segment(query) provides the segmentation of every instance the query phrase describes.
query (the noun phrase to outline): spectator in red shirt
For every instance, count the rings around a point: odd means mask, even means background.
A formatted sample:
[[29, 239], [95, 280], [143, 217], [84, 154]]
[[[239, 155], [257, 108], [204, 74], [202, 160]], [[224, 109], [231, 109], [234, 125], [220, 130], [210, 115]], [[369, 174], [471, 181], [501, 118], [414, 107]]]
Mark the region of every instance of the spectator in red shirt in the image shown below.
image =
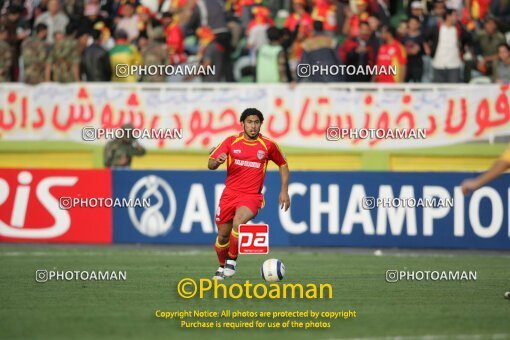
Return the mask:
[[[382, 31], [383, 44], [379, 48], [377, 59], [377, 71], [378, 73], [375, 78], [376, 82], [396, 83], [405, 81], [404, 80], [406, 72], [407, 57], [404, 46], [396, 39], [396, 30], [391, 26], [383, 26]], [[391, 70], [392, 67], [396, 67], [396, 75]]]
[[224, 56], [225, 50], [223, 46], [216, 41], [216, 35], [210, 27], [206, 26], [198, 27], [196, 34], [199, 40], [199, 47], [200, 45], [199, 56], [201, 65], [205, 67], [213, 66], [215, 70], [214, 74], [202, 76], [202, 82], [220, 82], [225, 79], [225, 60]]
[[294, 32], [298, 28], [297, 36], [293, 45], [293, 50], [290, 59], [300, 60], [302, 52], [302, 43], [305, 39], [310, 38], [313, 34], [313, 22], [310, 14], [306, 10], [306, 0], [293, 0], [293, 12], [286, 20], [283, 26], [291, 32]]
[[246, 29], [246, 34], [249, 35], [250, 30], [254, 27], [260, 25], [268, 25], [268, 27], [273, 26], [274, 26], [274, 22], [270, 15], [269, 9], [263, 6], [257, 6], [253, 8], [252, 12], [254, 17], [249, 23]]
[[[373, 66], [375, 62], [375, 52], [373, 46], [368, 43], [372, 32], [368, 23], [365, 21], [360, 23], [360, 33], [358, 37], [351, 37], [344, 41], [338, 52], [341, 59], [346, 65], [365, 66]], [[368, 82], [372, 79], [370, 75], [363, 75], [362, 74], [346, 78], [348, 81], [357, 82]]]
[[162, 16], [162, 23], [164, 32], [166, 37], [166, 41], [168, 49], [170, 63], [176, 65], [186, 61], [186, 56], [184, 52], [184, 34], [181, 28], [173, 19], [173, 14], [169, 12], [165, 12]]
[[370, 14], [368, 10], [368, 0], [356, 0], [357, 9], [356, 13], [352, 12], [351, 8], [348, 5], [345, 9], [346, 20], [345, 20], [343, 28], [343, 34], [351, 37], [355, 37], [359, 35], [359, 26], [362, 21], [367, 21]]
[[337, 8], [332, 0], [316, 0], [313, 11], [311, 16], [313, 21], [319, 21], [323, 23], [323, 28], [325, 33], [332, 35], [336, 32], [337, 28]]

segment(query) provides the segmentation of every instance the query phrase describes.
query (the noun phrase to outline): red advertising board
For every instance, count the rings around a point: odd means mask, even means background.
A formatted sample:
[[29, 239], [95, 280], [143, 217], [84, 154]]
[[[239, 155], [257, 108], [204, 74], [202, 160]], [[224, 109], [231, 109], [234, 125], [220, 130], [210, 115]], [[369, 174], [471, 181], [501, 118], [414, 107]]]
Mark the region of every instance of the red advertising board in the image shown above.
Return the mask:
[[238, 249], [240, 254], [269, 254], [269, 226], [266, 224], [241, 224], [238, 228], [239, 234], [239, 238]]
[[[111, 198], [111, 170], [66, 170], [6, 169], [0, 169], [0, 242], [45, 242], [68, 243], [112, 243], [112, 216], [111, 209], [102, 205], [88, 206], [83, 203], [90, 199], [98, 200]], [[81, 199], [73, 206], [62, 206], [62, 202], [71, 200]]]

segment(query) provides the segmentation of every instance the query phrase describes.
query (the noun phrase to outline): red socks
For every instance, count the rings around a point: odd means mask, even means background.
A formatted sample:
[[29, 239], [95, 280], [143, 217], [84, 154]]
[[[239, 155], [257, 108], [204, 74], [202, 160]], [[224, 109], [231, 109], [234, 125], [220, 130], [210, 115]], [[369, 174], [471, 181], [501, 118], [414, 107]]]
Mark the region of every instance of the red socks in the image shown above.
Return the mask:
[[215, 245], [215, 249], [217, 254], [220, 266], [224, 266], [227, 257], [228, 249], [229, 251], [230, 242], [227, 242], [227, 243], [223, 245], [219, 244], [218, 239], [217, 237]]
[[237, 232], [233, 230], [231, 232], [229, 241], [230, 245], [228, 249], [228, 255], [230, 259], [236, 260], [238, 255], [238, 232]]

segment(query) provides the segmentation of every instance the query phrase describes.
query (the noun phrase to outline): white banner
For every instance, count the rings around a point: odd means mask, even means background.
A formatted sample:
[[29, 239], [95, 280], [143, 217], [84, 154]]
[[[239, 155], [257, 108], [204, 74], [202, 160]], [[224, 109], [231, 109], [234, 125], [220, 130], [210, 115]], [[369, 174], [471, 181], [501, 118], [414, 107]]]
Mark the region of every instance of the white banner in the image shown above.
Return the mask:
[[[66, 85], [50, 83], [37, 86], [27, 86], [19, 84], [0, 84], [0, 139], [6, 141], [48, 140], [92, 143], [83, 139], [83, 127], [114, 129], [130, 121], [136, 128], [159, 129], [180, 129], [183, 139], [143, 139], [140, 143], [149, 148], [186, 149], [199, 149], [214, 146], [230, 134], [241, 131], [239, 118], [244, 108], [255, 107], [262, 111], [265, 119], [261, 132], [284, 146], [311, 148], [344, 149], [396, 149], [447, 145], [509, 134], [510, 120], [509, 87], [505, 85], [462, 85], [444, 86], [403, 84], [396, 86], [368, 84], [302, 85], [291, 88], [286, 85], [226, 84], [218, 85], [192, 84], [188, 85], [152, 84], [78, 83]], [[340, 135], [327, 134], [330, 127], [352, 131], [359, 134]], [[390, 133], [396, 129], [407, 130], [406, 134], [395, 135]], [[423, 130], [426, 136], [411, 132]], [[103, 138], [95, 143], [105, 143]]]

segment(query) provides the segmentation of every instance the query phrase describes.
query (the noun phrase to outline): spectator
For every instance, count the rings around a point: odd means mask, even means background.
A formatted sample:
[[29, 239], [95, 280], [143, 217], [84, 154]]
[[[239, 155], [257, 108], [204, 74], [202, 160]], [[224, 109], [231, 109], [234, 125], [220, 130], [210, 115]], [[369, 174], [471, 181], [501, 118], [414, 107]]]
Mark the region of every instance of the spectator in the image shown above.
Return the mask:
[[132, 45], [128, 40], [128, 33], [121, 29], [117, 31], [115, 36], [116, 40], [116, 45], [109, 51], [110, 59], [110, 63], [112, 67], [112, 81], [119, 82], [137, 82], [137, 75], [131, 73], [130, 70], [132, 65], [138, 65], [142, 64], [143, 60], [136, 46]]
[[137, 11], [138, 16], [139, 20], [139, 29], [140, 35], [145, 34], [146, 37], [152, 36], [154, 34], [153, 30], [157, 30], [157, 35], [161, 35], [161, 31], [160, 28], [161, 24], [157, 19], [152, 16], [152, 12], [148, 7], [142, 6], [138, 6]]
[[224, 56], [225, 50], [222, 45], [217, 42], [215, 38], [216, 38], [214, 33], [210, 27], [205, 26], [199, 28], [197, 31], [197, 36], [199, 39], [200, 49], [199, 56], [201, 56], [201, 65], [205, 67], [213, 66], [215, 71], [213, 75], [205, 75], [201, 78], [203, 82], [219, 82], [225, 78], [225, 60]]
[[194, 33], [198, 27], [205, 26], [209, 27], [212, 31], [214, 33], [216, 42], [222, 46], [223, 50], [222, 55], [224, 59], [221, 65], [225, 65], [225, 69], [221, 71], [225, 73], [227, 83], [234, 81], [232, 61], [231, 61], [230, 56], [232, 49], [231, 41], [232, 37], [227, 25], [227, 19], [225, 10], [222, 1], [206, 0], [197, 0], [195, 5], [192, 9], [191, 15], [185, 26], [185, 34]]
[[[337, 13], [336, 15], [337, 8], [333, 0], [316, 0], [311, 16], [313, 21], [318, 21], [323, 23], [323, 29], [320, 34], [322, 35], [326, 34], [332, 36], [336, 33], [337, 27]], [[365, 0], [359, 0], [362, 1], [367, 1]]]
[[510, 47], [506, 44], [500, 44], [498, 47], [498, 60], [496, 68], [495, 76], [495, 80], [497, 83], [501, 83], [510, 84]]
[[461, 56], [464, 49], [470, 42], [470, 36], [466, 31], [457, 21], [457, 14], [454, 10], [448, 9], [444, 15], [443, 22], [431, 31], [427, 39], [427, 43], [430, 47], [430, 52], [432, 57], [433, 77], [433, 81], [437, 83], [451, 83], [460, 82], [460, 69], [462, 65]]
[[498, 46], [506, 42], [504, 35], [501, 32], [497, 31], [496, 21], [492, 18], [489, 17], [485, 19], [483, 31], [479, 32], [476, 37], [476, 44], [478, 51], [478, 63], [477, 67], [480, 72], [492, 78], [494, 77], [495, 64], [497, 63], [498, 57]]
[[397, 38], [401, 43], [408, 34], [408, 20], [401, 20], [397, 28]]
[[174, 21], [172, 12], [164, 12], [162, 18], [163, 31], [166, 37], [166, 43], [169, 56], [169, 60], [170, 64], [177, 65], [182, 63], [186, 61], [187, 57], [184, 52], [184, 33], [180, 26]]
[[256, 82], [261, 83], [276, 83], [287, 82], [286, 63], [284, 52], [281, 43], [281, 33], [279, 29], [273, 26], [267, 29], [267, 37], [270, 43], [262, 45], [260, 48], [257, 55], [256, 78]]
[[28, 84], [37, 84], [45, 81], [45, 70], [48, 52], [48, 47], [46, 43], [47, 40], [48, 28], [45, 24], [41, 23], [36, 25], [35, 30], [35, 36], [27, 38], [22, 45], [22, 58], [24, 69], [24, 82]]
[[[382, 31], [383, 44], [379, 48], [377, 59], [377, 67], [378, 73], [375, 78], [376, 82], [387, 83], [393, 83], [402, 82], [405, 80], [407, 57], [405, 50], [401, 43], [396, 38], [396, 30], [391, 26], [383, 26]], [[390, 69], [394, 67], [396, 70], [396, 74], [392, 73]]]
[[297, 34], [296, 38], [292, 47], [292, 54], [289, 58], [293, 60], [298, 60], [301, 58], [302, 48], [302, 42], [306, 39], [312, 36], [313, 32], [313, 22], [310, 15], [306, 9], [306, 0], [292, 0], [292, 12], [286, 20], [283, 26], [291, 32], [295, 32], [297, 29]]
[[11, 80], [11, 76], [12, 56], [12, 48], [7, 42], [7, 31], [5, 26], [0, 26], [0, 82], [7, 82]]
[[402, 42], [405, 47], [407, 55], [407, 69], [405, 81], [418, 83], [422, 81], [423, 71], [423, 57], [424, 53], [423, 46], [423, 37], [421, 31], [421, 25], [418, 17], [413, 16], [408, 19], [408, 34], [404, 38]]
[[84, 51], [88, 46], [89, 45], [90, 37], [89, 31], [79, 30], [78, 30], [76, 34], [77, 47], [80, 58]]
[[427, 22], [427, 17], [425, 14], [425, 9], [423, 3], [420, 1], [412, 1], [410, 4], [410, 12], [409, 17], [414, 16], [418, 18], [420, 22], [422, 28], [423, 30], [426, 26]]
[[12, 47], [11, 59], [11, 73], [8, 77], [15, 81], [19, 79], [19, 70], [18, 61], [21, 54], [21, 45], [24, 39], [30, 35], [30, 30], [27, 23], [23, 20], [21, 16], [23, 9], [21, 6], [10, 5], [7, 9], [7, 15], [2, 20], [5, 25], [5, 28], [7, 32], [6, 42]]
[[491, 0], [490, 10], [491, 14], [495, 17], [500, 31], [505, 32], [510, 31], [510, 1], [506, 0]]
[[93, 30], [95, 25], [99, 22], [103, 21], [103, 19], [100, 15], [100, 5], [95, 3], [88, 3], [85, 7], [83, 16], [78, 20], [80, 29], [90, 32]]
[[82, 70], [82, 74], [86, 81], [95, 82], [105, 82], [111, 80], [112, 72], [108, 51], [101, 46], [101, 31], [97, 30], [93, 30], [91, 34], [93, 41], [93, 43], [85, 49], [81, 60]]
[[110, 28], [106, 25], [104, 21], [99, 21], [94, 25], [93, 30], [97, 30], [101, 32], [101, 36], [99, 41], [101, 46], [108, 51], [115, 46], [115, 41], [111, 34]]
[[64, 32], [69, 22], [68, 17], [61, 10], [59, 0], [48, 0], [48, 11], [43, 13], [36, 19], [35, 24], [44, 23], [48, 27], [47, 42], [49, 44], [53, 44], [55, 32]]
[[[320, 21], [314, 21], [314, 35], [303, 42], [303, 53], [299, 64], [308, 64], [311, 68], [315, 65], [327, 66], [340, 65], [341, 63], [336, 52], [336, 43], [335, 39], [324, 33], [323, 23]], [[327, 74], [323, 72], [319, 72], [312, 74], [308, 74], [306, 70], [301, 68], [297, 70], [301, 80], [311, 82], [335, 82], [342, 81], [343, 77], [340, 75]]]
[[269, 43], [267, 31], [274, 23], [269, 17], [269, 12], [267, 8], [260, 6], [253, 8], [253, 12], [255, 16], [248, 25], [247, 32], [247, 47], [250, 52], [250, 60], [252, 65], [255, 65], [257, 62], [257, 53], [259, 49], [264, 45], [270, 44]]
[[34, 19], [40, 16], [40, 15], [48, 10], [48, 0], [39, 0], [39, 2], [37, 6], [34, 9], [33, 17]]
[[108, 142], [105, 147], [104, 152], [104, 163], [105, 167], [130, 167], [131, 165], [133, 156], [141, 156], [145, 155], [146, 151], [133, 136], [130, 132], [135, 127], [131, 124], [124, 124], [122, 127], [125, 131], [123, 138], [117, 138]]
[[[140, 35], [138, 43], [145, 65], [168, 65], [168, 57], [169, 57], [164, 36], [161, 28], [153, 30], [149, 38], [144, 32]], [[147, 75], [143, 76], [141, 80], [144, 82], [166, 82], [166, 75], [163, 73], [159, 73], [154, 75]]]
[[285, 61], [286, 73], [286, 78], [289, 83], [296, 84], [294, 79], [292, 70], [295, 71], [298, 59], [291, 59], [290, 56], [289, 50], [294, 43], [296, 39], [298, 32], [297, 30], [292, 32], [287, 28], [283, 28], [281, 31], [282, 36], [281, 38]]
[[374, 16], [369, 16], [368, 21], [367, 21], [369, 25], [370, 31], [372, 32], [370, 37], [369, 40], [369, 45], [373, 47], [374, 53], [374, 58], [378, 55], [378, 50], [382, 41], [382, 39], [380, 29], [380, 22], [378, 18]]
[[117, 22], [116, 30], [120, 29], [126, 32], [128, 36], [127, 41], [132, 42], [138, 38], [139, 34], [139, 28], [138, 26], [139, 22], [138, 15], [135, 14], [135, 6], [131, 3], [127, 2], [121, 7], [120, 11], [122, 18]]
[[79, 73], [80, 55], [78, 47], [78, 43], [74, 36], [74, 31], [69, 30], [66, 37], [63, 32], [55, 31], [54, 36], [54, 43], [49, 52], [46, 64], [46, 68], [45, 75], [46, 81], [53, 81], [65, 83], [74, 82], [78, 82], [80, 79]]
[[[353, 12], [349, 6], [345, 7], [345, 12], [346, 18], [342, 32], [346, 35], [350, 37], [355, 37], [359, 35], [359, 27], [361, 22], [368, 20], [369, 15], [368, 8], [368, 0], [356, 0], [356, 13]], [[378, 18], [380, 22], [380, 18], [378, 17]]]
[[252, 12], [254, 17], [249, 23], [246, 29], [246, 33], [249, 34], [250, 30], [254, 27], [256, 26], [265, 25], [267, 30], [268, 27], [274, 26], [274, 22], [270, 15], [269, 9], [263, 6], [257, 6], [252, 9]]
[[379, 19], [383, 25], [390, 25], [391, 23], [391, 14], [389, 9], [390, 5], [389, 4], [389, 0], [377, 0], [377, 9], [375, 13], [374, 13]]
[[[355, 65], [358, 69], [358, 66], [373, 66], [375, 63], [375, 53], [374, 48], [369, 41], [372, 33], [369, 24], [366, 22], [361, 22], [360, 27], [360, 34], [356, 37], [351, 37], [344, 41], [344, 42], [339, 50], [339, 55], [343, 62], [348, 65]], [[354, 82], [371, 82], [371, 75], [359, 74], [348, 77], [347, 80]]]
[[433, 4], [433, 8], [429, 17], [426, 24], [425, 34], [427, 35], [431, 32], [430, 31], [436, 29], [443, 20], [443, 18], [446, 12], [446, 6], [443, 0], [436, 0]]
[[464, 10], [467, 12], [468, 20], [471, 19], [478, 21], [481, 21], [485, 19], [486, 16], [489, 12], [489, 8], [491, 0], [465, 0]]

